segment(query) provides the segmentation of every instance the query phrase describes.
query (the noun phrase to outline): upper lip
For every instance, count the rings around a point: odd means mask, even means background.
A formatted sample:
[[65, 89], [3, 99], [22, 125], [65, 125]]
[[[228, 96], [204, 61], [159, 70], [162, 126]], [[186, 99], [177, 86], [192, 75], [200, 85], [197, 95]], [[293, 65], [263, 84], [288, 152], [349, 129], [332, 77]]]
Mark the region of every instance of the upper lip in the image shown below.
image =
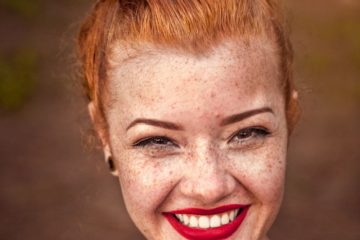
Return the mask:
[[250, 205], [234, 204], [228, 204], [230, 205], [225, 205], [218, 207], [210, 209], [192, 208], [181, 209], [168, 212], [164, 212], [166, 213], [175, 214], [184, 214], [203, 215], [210, 215], [223, 213], [229, 211], [238, 209], [243, 208], [248, 206]]

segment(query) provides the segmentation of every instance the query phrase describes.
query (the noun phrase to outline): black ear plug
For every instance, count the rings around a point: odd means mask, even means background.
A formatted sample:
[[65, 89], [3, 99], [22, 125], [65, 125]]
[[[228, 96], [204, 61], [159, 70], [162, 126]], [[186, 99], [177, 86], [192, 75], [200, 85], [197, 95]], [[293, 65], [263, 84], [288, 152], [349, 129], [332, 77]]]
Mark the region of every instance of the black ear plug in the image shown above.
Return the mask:
[[117, 171], [116, 170], [116, 169], [115, 165], [111, 156], [109, 156], [106, 160], [107, 163], [110, 171], [113, 172]]

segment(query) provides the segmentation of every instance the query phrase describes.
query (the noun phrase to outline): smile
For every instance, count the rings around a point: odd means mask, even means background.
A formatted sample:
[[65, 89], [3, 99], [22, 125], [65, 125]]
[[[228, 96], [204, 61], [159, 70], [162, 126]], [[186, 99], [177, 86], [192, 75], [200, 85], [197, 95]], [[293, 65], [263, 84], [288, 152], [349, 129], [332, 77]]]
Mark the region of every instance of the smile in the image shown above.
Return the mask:
[[223, 239], [229, 237], [239, 228], [245, 217], [249, 208], [249, 205], [247, 206], [236, 204], [218, 207], [214, 209], [199, 209], [195, 208], [179, 210], [163, 213], [163, 214], [175, 230], [184, 237], [191, 240], [212, 240]]

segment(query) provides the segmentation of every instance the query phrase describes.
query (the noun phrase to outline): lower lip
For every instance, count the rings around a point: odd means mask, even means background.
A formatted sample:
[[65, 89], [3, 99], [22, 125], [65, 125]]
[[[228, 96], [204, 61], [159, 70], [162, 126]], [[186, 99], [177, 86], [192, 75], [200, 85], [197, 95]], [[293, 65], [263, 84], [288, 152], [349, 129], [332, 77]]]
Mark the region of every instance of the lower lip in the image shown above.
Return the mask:
[[165, 213], [164, 215], [169, 222], [174, 228], [177, 232], [187, 239], [192, 240], [218, 240], [227, 238], [231, 236], [240, 226], [246, 216], [249, 206], [245, 206], [247, 207], [243, 207], [241, 213], [236, 217], [234, 221], [230, 222], [230, 223], [219, 227], [213, 228], [204, 229], [196, 228], [191, 228], [180, 223], [173, 214], [169, 213]]

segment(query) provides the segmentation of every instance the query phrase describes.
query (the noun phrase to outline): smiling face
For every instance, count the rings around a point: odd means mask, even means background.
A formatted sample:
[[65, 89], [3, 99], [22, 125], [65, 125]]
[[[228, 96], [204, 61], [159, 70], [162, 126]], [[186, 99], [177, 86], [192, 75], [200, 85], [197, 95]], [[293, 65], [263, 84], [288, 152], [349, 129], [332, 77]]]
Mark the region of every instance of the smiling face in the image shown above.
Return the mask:
[[248, 46], [242, 43], [229, 41], [218, 46], [205, 56], [196, 56], [174, 50], [151, 47], [137, 56], [123, 61], [120, 48], [114, 50], [111, 58], [108, 87], [111, 100], [106, 113], [109, 129], [109, 139], [104, 142], [109, 145], [118, 171], [119, 180], [127, 209], [133, 221], [147, 239], [240, 239], [247, 240], [264, 239], [267, 231], [276, 216], [282, 199], [287, 147], [287, 133], [284, 98], [280, 85], [280, 77], [277, 64], [278, 61], [270, 41], [254, 41]]

